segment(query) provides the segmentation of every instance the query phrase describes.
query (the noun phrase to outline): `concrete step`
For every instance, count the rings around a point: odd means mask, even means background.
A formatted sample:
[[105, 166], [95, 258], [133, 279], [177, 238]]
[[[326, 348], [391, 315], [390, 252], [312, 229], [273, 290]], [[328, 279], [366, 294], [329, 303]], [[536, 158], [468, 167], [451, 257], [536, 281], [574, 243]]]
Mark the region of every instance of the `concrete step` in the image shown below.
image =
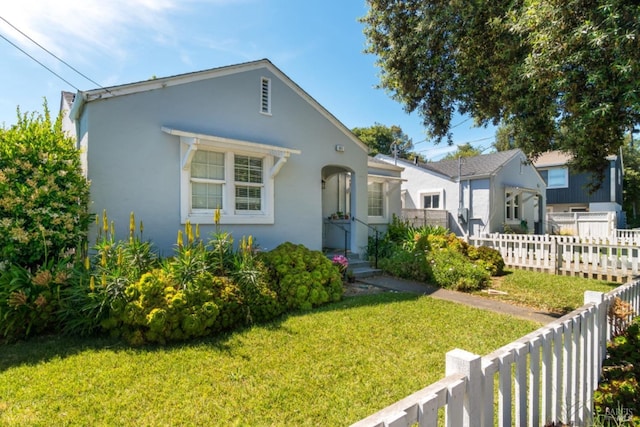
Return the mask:
[[[347, 270], [352, 273], [356, 280], [358, 279], [380, 275], [382, 271], [373, 267], [367, 260], [363, 260], [359, 258], [358, 254], [354, 254], [349, 252], [348, 251], [347, 256], [349, 263]], [[330, 260], [336, 255], [344, 255], [344, 252], [333, 251], [325, 253]]]
[[382, 270], [371, 267], [367, 265], [368, 266], [354, 267], [356, 268], [349, 267], [347, 271], [351, 271], [356, 280], [369, 277], [377, 276], [382, 274]]

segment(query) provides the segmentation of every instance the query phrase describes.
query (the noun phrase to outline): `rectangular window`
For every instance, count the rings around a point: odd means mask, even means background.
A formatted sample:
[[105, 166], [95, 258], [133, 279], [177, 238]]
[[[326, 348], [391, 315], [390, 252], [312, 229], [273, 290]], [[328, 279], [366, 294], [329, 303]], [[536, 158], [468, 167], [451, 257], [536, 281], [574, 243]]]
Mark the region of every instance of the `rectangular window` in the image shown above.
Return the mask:
[[262, 207], [263, 171], [263, 160], [260, 158], [241, 155], [234, 155], [235, 199], [235, 209], [238, 211], [260, 211]]
[[271, 115], [271, 90], [270, 79], [263, 77], [261, 78], [260, 97], [261, 100], [260, 105], [260, 113]]
[[381, 182], [373, 182], [368, 184], [368, 216], [384, 217], [384, 195], [383, 190], [384, 184]]
[[223, 153], [208, 151], [197, 151], [194, 156], [191, 165], [191, 183], [192, 209], [209, 209], [224, 208], [223, 203], [223, 190], [225, 171], [224, 165], [225, 161], [225, 157]]
[[568, 168], [564, 167], [562, 168], [555, 168], [547, 170], [547, 188], [568, 188]]
[[426, 209], [440, 209], [440, 195], [438, 194], [426, 194], [424, 195], [423, 196], [423, 208]]
[[511, 192], [507, 192], [505, 196], [506, 196], [506, 206], [505, 219], [512, 221], [520, 220], [519, 197], [519, 195], [515, 195]]

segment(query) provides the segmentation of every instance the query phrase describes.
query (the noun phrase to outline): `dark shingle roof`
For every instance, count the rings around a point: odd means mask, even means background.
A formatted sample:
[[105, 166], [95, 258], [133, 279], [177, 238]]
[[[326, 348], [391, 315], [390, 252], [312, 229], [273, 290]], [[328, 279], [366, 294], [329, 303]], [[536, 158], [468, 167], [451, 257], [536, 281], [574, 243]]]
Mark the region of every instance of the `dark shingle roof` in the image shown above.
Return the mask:
[[469, 178], [479, 176], [485, 176], [493, 174], [503, 165], [512, 158], [522, 151], [518, 149], [503, 151], [489, 154], [463, 158], [460, 165], [458, 159], [424, 163], [419, 163], [418, 166], [424, 169], [452, 178], [457, 178], [459, 174], [459, 166], [461, 177]]

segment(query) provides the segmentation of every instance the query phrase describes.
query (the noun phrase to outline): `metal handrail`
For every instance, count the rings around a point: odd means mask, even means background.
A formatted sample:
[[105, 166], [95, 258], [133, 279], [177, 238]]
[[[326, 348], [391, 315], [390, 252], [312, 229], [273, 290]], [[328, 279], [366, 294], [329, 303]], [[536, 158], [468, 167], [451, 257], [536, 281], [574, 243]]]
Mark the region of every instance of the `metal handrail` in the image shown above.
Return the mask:
[[358, 222], [366, 226], [375, 232], [375, 246], [374, 265], [377, 270], [378, 267], [378, 250], [379, 234], [379, 230], [374, 226], [372, 226], [365, 222], [359, 219], [354, 216], [352, 216], [352, 221]]
[[330, 221], [325, 222], [344, 231], [344, 255], [346, 259], [348, 256], [347, 252], [348, 239], [348, 235], [350, 232], [348, 229], [343, 226], [339, 224], [334, 223]]

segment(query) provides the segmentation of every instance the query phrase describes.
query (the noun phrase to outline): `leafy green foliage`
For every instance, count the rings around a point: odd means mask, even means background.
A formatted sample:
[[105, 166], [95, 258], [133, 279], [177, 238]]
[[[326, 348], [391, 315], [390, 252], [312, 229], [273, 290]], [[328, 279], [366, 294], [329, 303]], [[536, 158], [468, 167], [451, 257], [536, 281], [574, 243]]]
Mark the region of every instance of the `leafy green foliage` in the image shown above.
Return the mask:
[[43, 267], [33, 274], [25, 267], [12, 265], [0, 275], [0, 331], [4, 337], [10, 340], [25, 338], [45, 332], [55, 330], [56, 322], [56, 312], [59, 307], [59, 297], [60, 289], [68, 284], [68, 271], [63, 263], [59, 265], [49, 265]]
[[63, 291], [64, 308], [66, 320], [63, 327], [64, 333], [76, 335], [88, 335], [97, 332], [103, 324], [113, 325], [114, 320], [110, 318], [113, 310], [121, 309], [125, 303], [125, 290], [140, 279], [142, 275], [157, 267], [160, 262], [157, 255], [153, 250], [151, 242], [142, 241], [142, 223], [137, 233], [134, 214], [131, 214], [128, 240], [115, 240], [114, 224], [110, 223], [105, 210], [100, 218], [96, 217], [96, 226], [98, 230], [97, 242], [93, 248], [93, 257], [85, 259], [83, 268], [77, 270], [77, 279], [75, 285]]
[[492, 274], [502, 274], [504, 267], [504, 262], [499, 252], [488, 248], [474, 248], [454, 234], [441, 227], [412, 227], [406, 223], [394, 218], [383, 241], [385, 250], [384, 255], [379, 261], [378, 265], [383, 271], [398, 277], [422, 281], [431, 281], [442, 287], [463, 291], [472, 291], [484, 288]]
[[388, 257], [379, 260], [379, 268], [388, 273], [394, 276], [402, 278], [426, 282], [432, 278], [432, 274], [430, 266], [427, 261], [425, 253], [420, 251], [412, 252], [400, 249]]
[[473, 157], [477, 156], [482, 154], [482, 150], [478, 148], [474, 147], [469, 143], [459, 145], [456, 151], [448, 154], [440, 160], [452, 160], [460, 158]]
[[[185, 287], [163, 269], [156, 269], [143, 275], [139, 281], [125, 288], [127, 303], [112, 313], [113, 319], [108, 320], [106, 326], [117, 326], [119, 331], [131, 344], [142, 344], [146, 342], [166, 343], [168, 341], [178, 341], [211, 334], [215, 326], [219, 329], [232, 326], [239, 317], [232, 308], [239, 292], [228, 288], [234, 285], [227, 279], [214, 276], [205, 273], [196, 277]], [[226, 311], [222, 317], [220, 305], [216, 301], [227, 305]], [[236, 298], [229, 297], [236, 293]], [[220, 321], [216, 323], [220, 315]]]
[[483, 268], [471, 262], [465, 255], [454, 248], [433, 249], [428, 255], [428, 260], [431, 265], [434, 281], [440, 286], [452, 290], [468, 292], [477, 290], [486, 287], [490, 278], [490, 274]]
[[626, 213], [627, 223], [630, 227], [640, 227], [640, 183], [640, 141], [637, 141], [632, 144], [629, 137], [628, 145], [625, 141], [622, 151], [622, 155], [624, 167], [623, 180], [623, 208]]
[[640, 324], [640, 318], [636, 318], [623, 334], [616, 337], [607, 345], [607, 357], [604, 362], [600, 384], [594, 395], [594, 402], [595, 414], [606, 421], [619, 409], [623, 409], [627, 416], [628, 425], [640, 425]]
[[443, 2], [416, 0], [368, 0], [369, 10], [362, 20], [367, 41], [366, 52], [376, 54], [382, 86], [410, 112], [418, 111], [431, 138], [451, 140], [451, 119], [457, 113], [470, 114], [478, 125], [501, 123], [511, 127], [515, 145], [532, 157], [552, 149], [560, 149], [574, 154], [572, 165], [577, 171], [593, 173], [595, 187], [599, 185], [607, 166], [606, 155], [617, 154], [624, 135], [640, 119], [640, 98], [637, 93], [637, 83], [640, 79], [640, 50], [637, 43], [640, 30], [640, 9], [635, 3], [622, 0], [601, 0], [596, 2], [564, 1], [543, 1]]
[[89, 195], [89, 184], [82, 174], [79, 154], [72, 140], [62, 132], [61, 115], [53, 122], [45, 102], [43, 115], [18, 113], [18, 122], [9, 129], [0, 129], [0, 265], [17, 264], [33, 271], [53, 259], [63, 258], [71, 251], [83, 247], [90, 218], [87, 208]]
[[485, 246], [476, 247], [470, 246], [467, 251], [469, 259], [481, 267], [488, 271], [491, 276], [502, 276], [504, 273], [505, 263], [502, 256], [498, 250]]
[[301, 245], [286, 242], [269, 252], [265, 253], [262, 258], [270, 273], [270, 280], [273, 284], [281, 302], [287, 310], [294, 310], [298, 309], [307, 310], [324, 303], [332, 301], [338, 301], [342, 295], [342, 282], [341, 275], [337, 267], [319, 251], [312, 251]]
[[399, 126], [395, 126], [388, 127], [377, 123], [372, 126], [360, 128], [358, 127], [352, 129], [352, 132], [363, 142], [369, 147], [371, 156], [375, 156], [376, 154], [393, 155], [394, 144], [399, 158], [408, 158], [413, 146], [412, 140], [405, 134]]

